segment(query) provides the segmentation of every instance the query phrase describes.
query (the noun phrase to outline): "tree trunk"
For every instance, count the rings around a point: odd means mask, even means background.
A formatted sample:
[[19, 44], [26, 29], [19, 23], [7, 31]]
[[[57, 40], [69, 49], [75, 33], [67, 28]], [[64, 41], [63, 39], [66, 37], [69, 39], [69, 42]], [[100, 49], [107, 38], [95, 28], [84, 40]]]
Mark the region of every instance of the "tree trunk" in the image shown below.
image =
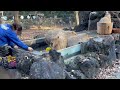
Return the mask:
[[0, 23], [1, 25], [3, 23], [3, 19], [1, 19], [2, 15], [3, 17], [3, 12], [5, 11], [0, 11]]
[[[89, 16], [91, 11], [79, 11], [79, 18], [80, 20], [79, 25], [75, 27], [75, 31], [89, 30], [88, 29], [88, 24]], [[97, 23], [101, 18], [102, 17], [105, 15], [105, 11], [96, 11], [97, 13], [97, 15], [91, 15], [90, 20], [91, 20], [90, 27], [89, 29], [92, 30], [96, 30], [97, 28]]]
[[78, 24], [75, 28], [75, 31], [81, 31], [87, 29], [88, 25], [87, 27], [88, 23], [88, 20], [90, 11], [80, 11], [79, 13], [79, 17], [80, 21], [79, 26]]
[[0, 24], [2, 24], [2, 20], [0, 16]]
[[14, 11], [14, 23], [20, 24], [19, 23], [19, 11]]
[[75, 11], [75, 12], [76, 24], [78, 27], [79, 23], [79, 11]]

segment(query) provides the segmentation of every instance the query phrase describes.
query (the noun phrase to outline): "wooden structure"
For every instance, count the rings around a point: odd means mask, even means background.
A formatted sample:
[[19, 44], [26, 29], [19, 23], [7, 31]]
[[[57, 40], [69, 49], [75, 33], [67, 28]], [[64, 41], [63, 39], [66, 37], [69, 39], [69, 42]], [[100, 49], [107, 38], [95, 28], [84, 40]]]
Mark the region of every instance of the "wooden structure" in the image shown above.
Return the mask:
[[110, 23], [102, 23], [98, 22], [97, 25], [97, 33], [101, 35], [108, 35], [112, 33], [113, 23], [114, 22]]
[[14, 23], [20, 24], [19, 23], [19, 11], [14, 11]]
[[2, 17], [4, 15], [4, 11], [0, 11], [0, 17]]
[[103, 35], [108, 35], [112, 33], [113, 23], [112, 21], [111, 23], [111, 15], [107, 10], [106, 13], [104, 17], [102, 18], [101, 19], [98, 23], [97, 21], [97, 33]]

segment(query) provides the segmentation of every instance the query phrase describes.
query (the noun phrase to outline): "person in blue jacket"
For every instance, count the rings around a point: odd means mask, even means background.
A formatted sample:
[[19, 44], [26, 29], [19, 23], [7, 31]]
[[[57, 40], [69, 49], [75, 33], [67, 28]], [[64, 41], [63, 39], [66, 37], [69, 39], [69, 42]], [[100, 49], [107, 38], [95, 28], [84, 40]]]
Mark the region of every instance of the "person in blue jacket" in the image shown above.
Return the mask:
[[11, 46], [12, 48], [16, 48], [17, 49], [19, 47], [25, 50], [29, 51], [33, 51], [34, 50], [30, 47], [29, 47], [18, 38], [16, 32], [15, 31], [17, 30], [13, 30], [14, 26], [9, 24], [0, 24], [0, 47], [3, 47], [7, 45], [7, 46]]

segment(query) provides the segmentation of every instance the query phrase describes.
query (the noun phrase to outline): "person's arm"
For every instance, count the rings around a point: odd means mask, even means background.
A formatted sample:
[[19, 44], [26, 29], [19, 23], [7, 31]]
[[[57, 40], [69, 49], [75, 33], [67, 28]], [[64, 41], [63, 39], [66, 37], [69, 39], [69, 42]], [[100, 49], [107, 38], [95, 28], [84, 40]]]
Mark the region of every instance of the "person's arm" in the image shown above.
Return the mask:
[[14, 43], [10, 41], [8, 44], [10, 46], [15, 49], [18, 49], [18, 46], [14, 44]]
[[8, 39], [9, 37], [10, 41], [11, 41], [18, 46], [23, 49], [28, 50], [28, 46], [21, 41], [17, 36], [15, 32], [14, 32], [10, 29], [8, 30], [6, 30], [6, 35]]
[[13, 42], [9, 41], [8, 45], [12, 47], [13, 48], [15, 44]]

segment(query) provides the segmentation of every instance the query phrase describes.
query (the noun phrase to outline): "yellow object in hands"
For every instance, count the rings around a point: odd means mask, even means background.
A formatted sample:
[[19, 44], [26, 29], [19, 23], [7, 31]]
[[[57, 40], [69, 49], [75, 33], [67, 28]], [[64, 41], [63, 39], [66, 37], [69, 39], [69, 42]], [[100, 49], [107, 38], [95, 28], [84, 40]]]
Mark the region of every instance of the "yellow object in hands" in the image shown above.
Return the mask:
[[46, 51], [50, 51], [51, 49], [52, 48], [48, 47], [47, 46]]

